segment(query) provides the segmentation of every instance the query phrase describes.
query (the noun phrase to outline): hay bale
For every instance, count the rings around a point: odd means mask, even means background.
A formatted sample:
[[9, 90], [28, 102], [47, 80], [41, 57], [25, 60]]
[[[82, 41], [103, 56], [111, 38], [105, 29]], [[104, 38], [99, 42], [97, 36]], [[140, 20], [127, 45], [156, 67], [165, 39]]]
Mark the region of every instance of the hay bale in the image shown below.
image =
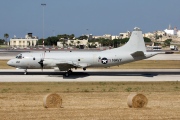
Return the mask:
[[127, 101], [127, 103], [130, 108], [142, 108], [146, 106], [148, 102], [148, 99], [146, 98], [147, 97], [142, 94], [132, 93], [128, 96]]
[[44, 97], [43, 102], [43, 106], [46, 108], [60, 108], [62, 104], [62, 99], [58, 94], [54, 93], [50, 94], [49, 94]]

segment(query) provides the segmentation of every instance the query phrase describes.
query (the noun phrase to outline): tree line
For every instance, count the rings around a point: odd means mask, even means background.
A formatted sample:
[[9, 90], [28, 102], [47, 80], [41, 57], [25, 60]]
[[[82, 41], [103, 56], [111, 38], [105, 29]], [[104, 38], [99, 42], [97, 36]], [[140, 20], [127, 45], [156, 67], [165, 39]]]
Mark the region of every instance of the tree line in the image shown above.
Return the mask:
[[[60, 34], [62, 35], [52, 36], [45, 39], [39, 39], [37, 43], [37, 45], [42, 45], [44, 40], [44, 45], [46, 45], [47, 47], [47, 45], [51, 46], [53, 45], [57, 46], [57, 42], [59, 41], [62, 42], [63, 45], [66, 44], [67, 39], [68, 40], [73, 40], [77, 39], [79, 40], [88, 39], [88, 36], [84, 35], [80, 36], [76, 38], [75, 39], [75, 35], [73, 34], [67, 35], [69, 34]], [[118, 47], [128, 42], [129, 38], [120, 39], [116, 39], [112, 40], [103, 38], [97, 38], [99, 39], [94, 39], [88, 40], [88, 47], [92, 48], [93, 47], [97, 47], [97, 44], [94, 43], [98, 42], [101, 46], [109, 46]], [[0, 39], [0, 45], [3, 45], [7, 43], [7, 38], [9, 38], [9, 34], [7, 33], [5, 33], [4, 36], [5, 39]], [[171, 39], [167, 39], [166, 41], [165, 39], [163, 46], [169, 46], [171, 41], [173, 40]], [[152, 42], [151, 39], [144, 37], [144, 41], [147, 42]]]
[[[117, 39], [112, 40], [103, 38], [97, 38], [99, 39], [95, 39], [89, 40], [90, 44], [91, 42], [93, 46], [88, 46], [91, 47], [95, 47], [98, 45], [95, 45], [95, 42], [98, 42], [103, 48], [103, 46], [107, 46], [116, 47], [114, 48], [119, 47], [122, 45], [126, 44], [129, 40], [129, 38]], [[144, 41], [147, 42], [151, 42], [151, 39], [144, 37]]]
[[[88, 39], [88, 36], [85, 35], [81, 36], [77, 37], [79, 38], [75, 38], [74, 34], [69, 35], [65, 34], [61, 34], [63, 35], [60, 35], [49, 37], [45, 39], [39, 39], [37, 45], [42, 45], [44, 40], [44, 45], [49, 46], [53, 46], [51, 45], [57, 46], [57, 42], [59, 41], [62, 42], [63, 46], [66, 44], [66, 45], [67, 46], [71, 46], [75, 43], [72, 41], [71, 41], [70, 45], [67, 45], [66, 43], [67, 41], [68, 40], [73, 40], [77, 39], [79, 40]], [[88, 40], [88, 47], [92, 48], [97, 47], [97, 46], [96, 42], [102, 46], [107, 46], [118, 47], [128, 42], [129, 38], [120, 39], [116, 39], [112, 40], [103, 38], [97, 38], [99, 39], [94, 39]], [[144, 41], [146, 42], [150, 42], [152, 41], [148, 38], [144, 37]]]

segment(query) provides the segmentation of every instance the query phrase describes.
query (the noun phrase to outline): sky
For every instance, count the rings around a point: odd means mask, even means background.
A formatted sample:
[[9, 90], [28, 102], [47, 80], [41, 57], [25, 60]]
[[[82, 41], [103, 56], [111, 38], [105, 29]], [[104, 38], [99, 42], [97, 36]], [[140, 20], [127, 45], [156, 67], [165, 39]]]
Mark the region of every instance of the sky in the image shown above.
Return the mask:
[[[83, 34], [103, 35], [106, 34], [119, 35], [120, 32], [132, 31], [134, 27], [139, 27], [142, 29], [143, 33], [156, 31], [157, 30], [162, 30], [167, 29], [170, 23], [172, 27], [176, 27], [180, 29], [180, 10], [179, 8], [180, 4], [180, 0], [0, 0], [0, 39], [3, 39], [5, 33], [9, 33], [9, 38], [12, 38], [14, 35], [19, 38], [24, 37], [27, 33], [31, 32], [34, 36], [43, 37], [43, 31], [44, 29], [44, 38], [51, 36], [55, 36], [59, 34], [75, 34], [76, 38]], [[43, 7], [41, 4], [43, 3], [47, 5]], [[42, 14], [44, 10], [44, 15]], [[44, 19], [44, 25], [43, 23]]]

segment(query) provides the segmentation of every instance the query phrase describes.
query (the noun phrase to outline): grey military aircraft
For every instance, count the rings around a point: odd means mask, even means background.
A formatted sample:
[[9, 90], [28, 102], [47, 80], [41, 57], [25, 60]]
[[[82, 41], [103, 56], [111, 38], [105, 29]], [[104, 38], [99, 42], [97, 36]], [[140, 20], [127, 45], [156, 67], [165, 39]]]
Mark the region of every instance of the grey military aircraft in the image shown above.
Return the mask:
[[128, 42], [124, 45], [118, 48], [103, 51], [91, 52], [76, 52], [72, 51], [66, 52], [36, 52], [22, 53], [16, 56], [16, 58], [8, 61], [7, 64], [10, 66], [25, 70], [24, 74], [27, 74], [27, 69], [41, 69], [58, 67], [60, 72], [61, 71], [65, 71], [65, 76], [67, 77], [72, 73], [72, 69], [83, 68], [81, 69], [86, 70], [87, 68], [96, 67], [102, 67], [106, 68], [111, 66], [115, 66], [127, 63], [144, 59], [151, 57], [162, 52], [147, 52], [146, 49], [143, 37], [140, 28], [135, 27]]

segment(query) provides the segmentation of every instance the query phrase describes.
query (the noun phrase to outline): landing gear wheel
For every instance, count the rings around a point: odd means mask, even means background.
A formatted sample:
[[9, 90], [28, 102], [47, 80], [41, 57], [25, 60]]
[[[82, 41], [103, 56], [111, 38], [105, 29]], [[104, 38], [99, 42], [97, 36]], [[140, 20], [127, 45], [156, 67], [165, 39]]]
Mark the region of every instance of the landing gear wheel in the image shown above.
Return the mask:
[[24, 70], [24, 75], [27, 75], [27, 70], [28, 69]]
[[69, 77], [72, 72], [72, 70], [68, 70], [64, 75], [65, 77]]
[[65, 75], [65, 77], [69, 77], [69, 73], [67, 72], [63, 75]]

